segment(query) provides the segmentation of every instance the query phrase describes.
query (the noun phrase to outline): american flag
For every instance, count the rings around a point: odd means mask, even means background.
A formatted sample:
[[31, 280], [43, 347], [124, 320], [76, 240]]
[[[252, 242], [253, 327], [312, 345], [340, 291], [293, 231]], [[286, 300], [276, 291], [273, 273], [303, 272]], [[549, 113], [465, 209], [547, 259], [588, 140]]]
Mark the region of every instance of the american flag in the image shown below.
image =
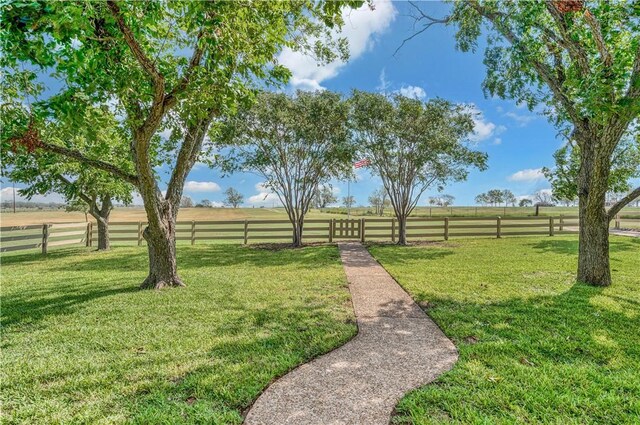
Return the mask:
[[356, 169], [364, 167], [370, 165], [370, 161], [367, 159], [363, 159], [354, 163], [354, 166]]

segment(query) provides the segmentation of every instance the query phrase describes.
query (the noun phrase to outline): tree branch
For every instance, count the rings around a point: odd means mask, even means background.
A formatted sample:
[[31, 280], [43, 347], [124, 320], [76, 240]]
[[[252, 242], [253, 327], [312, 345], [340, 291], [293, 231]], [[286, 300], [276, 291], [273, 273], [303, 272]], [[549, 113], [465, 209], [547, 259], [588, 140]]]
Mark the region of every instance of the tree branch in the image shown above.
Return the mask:
[[202, 30], [198, 35], [195, 44], [193, 54], [185, 71], [183, 76], [173, 89], [164, 97], [164, 104], [165, 108], [171, 108], [176, 103], [178, 95], [186, 89], [191, 79], [194, 70], [200, 63], [204, 54], [204, 49], [200, 46], [200, 42], [203, 36]]
[[128, 173], [114, 165], [100, 160], [89, 158], [79, 151], [52, 144], [41, 140], [38, 147], [46, 151], [59, 154], [78, 161], [83, 164], [97, 168], [110, 173], [136, 186], [139, 184], [139, 180], [137, 176]]
[[607, 212], [609, 222], [628, 204], [640, 196], [640, 186], [639, 186], [613, 205]]
[[451, 18], [449, 15], [443, 18], [435, 18], [424, 13], [413, 1], [409, 1], [409, 3], [420, 15], [419, 17], [415, 17], [415, 21], [418, 22], [426, 19], [429, 23], [424, 24], [423, 28], [410, 36], [404, 39], [398, 48], [394, 51], [393, 56], [395, 56], [407, 42], [416, 37], [424, 32], [433, 25], [438, 24], [446, 24], [450, 22]]
[[164, 96], [164, 77], [157, 69], [154, 63], [144, 52], [142, 48], [136, 39], [131, 29], [125, 22], [120, 9], [114, 0], [108, 0], [107, 4], [115, 20], [117, 25], [124, 37], [126, 43], [136, 59], [146, 73], [148, 74], [152, 81], [154, 89], [154, 104], [162, 103]]
[[[93, 208], [94, 201], [87, 195], [83, 192], [79, 191], [78, 195], [81, 199], [87, 203], [90, 209]], [[57, 174], [56, 173], [55, 178], [64, 184], [68, 186], [72, 186], [74, 183], [62, 175], [61, 174]]]

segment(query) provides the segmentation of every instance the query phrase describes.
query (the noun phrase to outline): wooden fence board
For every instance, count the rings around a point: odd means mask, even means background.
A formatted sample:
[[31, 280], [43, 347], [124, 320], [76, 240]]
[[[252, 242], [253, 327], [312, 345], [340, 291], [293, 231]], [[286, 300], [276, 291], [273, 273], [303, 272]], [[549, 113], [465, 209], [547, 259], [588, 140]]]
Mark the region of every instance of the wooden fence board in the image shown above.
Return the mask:
[[[407, 238], [422, 238], [477, 237], [538, 236], [558, 234], [575, 234], [578, 230], [566, 230], [566, 227], [577, 227], [576, 216], [553, 217], [549, 216], [509, 217], [453, 217], [440, 216], [436, 217], [410, 217], [407, 222]], [[176, 227], [176, 241], [191, 241], [191, 243], [220, 240], [238, 241], [245, 244], [249, 241], [283, 240], [292, 238], [292, 229], [289, 219], [271, 220], [252, 220], [179, 221]], [[398, 222], [394, 217], [373, 217], [354, 219], [341, 218], [327, 219], [311, 219], [305, 221], [303, 240], [327, 240], [331, 243], [334, 239], [385, 239], [395, 241], [397, 236]], [[97, 232], [91, 230], [91, 223], [80, 223], [56, 223], [52, 224], [2, 227], [3, 235], [0, 235], [0, 243], [35, 240], [42, 239], [39, 243], [0, 247], [0, 252], [5, 252], [42, 247], [45, 254], [47, 246], [62, 246], [86, 242], [85, 235], [90, 235], [90, 241], [86, 246], [91, 246], [93, 241], [97, 241]], [[110, 226], [111, 242], [137, 242], [139, 246], [145, 241], [141, 239], [140, 232], [147, 222], [111, 222]], [[618, 223], [640, 223], [640, 218], [618, 218]], [[19, 234], [22, 232], [37, 229], [42, 232], [28, 234]], [[82, 238], [64, 239], [72, 236], [83, 236]], [[71, 229], [56, 233], [55, 229]]]
[[14, 251], [31, 249], [40, 248], [42, 245], [42, 243], [34, 243], [36, 244], [20, 245], [8, 247], [0, 247], [0, 252], [9, 252]]
[[39, 239], [43, 238], [41, 233], [36, 233], [38, 234], [19, 235], [15, 236], [0, 236], [0, 243], [23, 240], [35, 239]]

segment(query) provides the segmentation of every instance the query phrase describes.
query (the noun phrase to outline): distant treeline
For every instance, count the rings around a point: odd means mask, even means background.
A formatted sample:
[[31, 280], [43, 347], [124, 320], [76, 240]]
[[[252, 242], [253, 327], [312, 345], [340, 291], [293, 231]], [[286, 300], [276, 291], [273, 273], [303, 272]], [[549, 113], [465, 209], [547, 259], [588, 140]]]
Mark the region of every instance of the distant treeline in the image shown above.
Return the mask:
[[[48, 202], [43, 202], [21, 201], [16, 201], [15, 206], [16, 209], [24, 210], [25, 209], [66, 209], [66, 203]], [[0, 206], [3, 210], [8, 209], [12, 210], [14, 208], [13, 201], [2, 201]]]

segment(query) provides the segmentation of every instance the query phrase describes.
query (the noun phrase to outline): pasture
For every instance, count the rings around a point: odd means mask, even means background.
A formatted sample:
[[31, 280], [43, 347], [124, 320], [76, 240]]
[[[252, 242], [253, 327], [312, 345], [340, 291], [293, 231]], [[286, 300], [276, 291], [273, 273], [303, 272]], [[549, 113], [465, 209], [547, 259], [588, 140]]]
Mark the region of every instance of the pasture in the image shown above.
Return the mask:
[[[256, 219], [287, 219], [286, 211], [282, 208], [180, 208], [177, 221], [233, 220]], [[522, 208], [517, 207], [454, 207], [415, 207], [412, 217], [475, 216], [532, 216], [536, 212], [533, 207]], [[76, 222], [85, 221], [85, 215], [81, 212], [67, 212], [63, 210], [49, 210], [19, 211], [15, 214], [5, 209], [0, 214], [0, 221], [2, 226], [12, 226], [47, 223]], [[144, 209], [140, 207], [120, 207], [114, 209], [109, 220], [116, 222], [130, 222], [147, 221]], [[322, 218], [336, 218], [336, 216], [346, 216], [347, 210], [343, 208], [336, 207], [319, 210], [312, 208], [307, 217], [311, 219]], [[542, 216], [578, 215], [577, 207], [544, 207], [539, 210]], [[363, 217], [372, 215], [373, 207], [354, 207], [351, 212], [353, 217]], [[640, 207], [625, 207], [620, 215], [635, 216], [640, 216]], [[392, 209], [386, 209], [384, 215], [390, 218], [393, 214]], [[89, 220], [93, 220], [91, 216], [87, 216]]]

